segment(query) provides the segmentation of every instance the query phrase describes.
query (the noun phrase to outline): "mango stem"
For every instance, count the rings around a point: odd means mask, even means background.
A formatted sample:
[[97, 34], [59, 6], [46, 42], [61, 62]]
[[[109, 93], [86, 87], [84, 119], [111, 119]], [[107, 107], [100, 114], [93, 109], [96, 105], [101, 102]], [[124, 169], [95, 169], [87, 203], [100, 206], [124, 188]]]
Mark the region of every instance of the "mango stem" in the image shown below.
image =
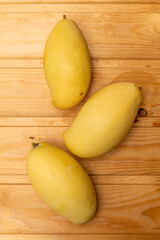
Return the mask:
[[63, 19], [66, 19], [66, 15], [63, 15]]
[[34, 143], [33, 141], [32, 145], [33, 149], [37, 148], [39, 145], [39, 143]]

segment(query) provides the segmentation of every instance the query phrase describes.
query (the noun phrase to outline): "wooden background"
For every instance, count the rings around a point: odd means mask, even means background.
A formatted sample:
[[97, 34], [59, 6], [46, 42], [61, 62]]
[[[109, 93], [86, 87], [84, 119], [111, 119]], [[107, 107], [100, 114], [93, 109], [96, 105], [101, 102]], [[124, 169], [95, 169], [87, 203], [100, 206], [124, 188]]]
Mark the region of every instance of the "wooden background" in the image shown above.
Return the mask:
[[[160, 240], [160, 235], [160, 0], [41, 0], [0, 0], [0, 240], [132, 240]], [[52, 211], [41, 200], [34, 191], [29, 182], [26, 171], [26, 159], [30, 149], [31, 142], [47, 141], [65, 149], [61, 134], [70, 124], [87, 98], [99, 89], [108, 84], [117, 81], [134, 81], [143, 87], [143, 101], [142, 106], [147, 112], [147, 116], [139, 116], [129, 134], [119, 147], [104, 156], [90, 160], [78, 159], [86, 169], [92, 178], [98, 194], [99, 206], [96, 216], [90, 223], [81, 226], [73, 225]], [[91, 53], [93, 68], [93, 79], [91, 88], [87, 97], [81, 104], [70, 110], [59, 110], [52, 106], [49, 90], [45, 80], [42, 62], [43, 51], [46, 39], [56, 22], [61, 19], [63, 14], [77, 22], [87, 41]]]

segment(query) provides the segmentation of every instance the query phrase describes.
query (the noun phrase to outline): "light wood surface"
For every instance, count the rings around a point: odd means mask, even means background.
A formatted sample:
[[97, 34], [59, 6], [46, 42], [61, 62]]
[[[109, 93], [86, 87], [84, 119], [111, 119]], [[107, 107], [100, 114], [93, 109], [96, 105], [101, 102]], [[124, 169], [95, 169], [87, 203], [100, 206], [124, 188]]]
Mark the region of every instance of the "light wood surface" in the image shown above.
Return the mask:
[[[160, 234], [160, 27], [160, 0], [48, 0], [0, 0], [0, 240], [160, 240]], [[56, 145], [67, 151], [62, 138], [63, 131], [70, 125], [85, 101], [99, 89], [108, 84], [117, 81], [132, 81], [143, 87], [143, 99], [141, 107], [146, 113], [145, 117], [142, 111], [137, 115], [137, 119], [128, 135], [118, 147], [109, 153], [98, 158], [85, 160], [76, 158], [84, 167], [91, 177], [96, 188], [98, 199], [98, 210], [94, 219], [88, 224], [79, 226], [71, 224], [51, 210], [37, 195], [30, 184], [26, 170], [26, 160], [30, 147], [31, 142], [47, 141]], [[89, 93], [82, 103], [70, 110], [59, 110], [52, 106], [49, 90], [45, 80], [43, 69], [43, 51], [46, 39], [48, 35], [58, 20], [62, 18], [63, 13], [77, 22], [87, 41], [91, 55], [93, 68], [92, 83]]]
[[160, 90], [160, 60], [150, 61], [145, 60], [139, 65], [139, 61], [116, 60], [111, 61], [105, 60], [93, 60], [93, 74], [91, 88], [86, 98], [77, 106], [72, 109], [62, 111], [54, 107], [51, 103], [50, 93], [46, 82], [42, 65], [42, 61], [38, 60], [23, 60], [22, 64], [19, 60], [14, 63], [10, 60], [1, 60], [2, 64], [0, 70], [0, 95], [2, 98], [0, 102], [1, 116], [47, 116], [73, 116], [74, 118], [86, 100], [98, 90], [110, 83], [120, 81], [131, 81], [137, 83], [142, 87], [143, 99], [141, 107], [146, 109], [148, 116], [160, 117], [160, 106], [159, 102]]
[[160, 233], [159, 228], [156, 227], [159, 223], [160, 206], [159, 208], [160, 186], [156, 185], [95, 185], [96, 190], [98, 197], [99, 208], [93, 220], [86, 224], [82, 225], [77, 225], [70, 223], [62, 217], [53, 212], [38, 196], [30, 185], [18, 184], [20, 185], [0, 185], [1, 199], [1, 203], [0, 208], [1, 212], [0, 223], [1, 224], [0, 233], [39, 233], [72, 234], [95, 234], [124, 233], [124, 228], [126, 233], [153, 233]]
[[61, 19], [64, 13], [70, 18], [74, 19], [82, 31], [88, 43], [91, 55], [92, 58], [115, 59], [160, 59], [159, 19], [160, 9], [160, 5], [156, 3], [148, 4], [118, 4], [112, 4], [2, 4], [0, 10], [0, 16], [1, 42], [3, 43], [3, 47], [1, 50], [1, 57], [4, 58], [8, 57], [13, 58], [42, 58], [45, 42], [48, 35], [58, 20]]

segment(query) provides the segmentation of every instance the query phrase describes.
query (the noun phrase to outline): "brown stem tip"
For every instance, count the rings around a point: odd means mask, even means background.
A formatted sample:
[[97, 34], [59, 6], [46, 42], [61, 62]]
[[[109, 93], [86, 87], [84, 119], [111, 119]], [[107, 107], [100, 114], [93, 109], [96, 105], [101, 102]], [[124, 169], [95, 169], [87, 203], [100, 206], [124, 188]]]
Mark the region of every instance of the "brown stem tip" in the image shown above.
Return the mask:
[[63, 15], [63, 19], [66, 19], [66, 15]]
[[32, 145], [33, 149], [37, 148], [39, 145], [39, 143], [32, 143]]

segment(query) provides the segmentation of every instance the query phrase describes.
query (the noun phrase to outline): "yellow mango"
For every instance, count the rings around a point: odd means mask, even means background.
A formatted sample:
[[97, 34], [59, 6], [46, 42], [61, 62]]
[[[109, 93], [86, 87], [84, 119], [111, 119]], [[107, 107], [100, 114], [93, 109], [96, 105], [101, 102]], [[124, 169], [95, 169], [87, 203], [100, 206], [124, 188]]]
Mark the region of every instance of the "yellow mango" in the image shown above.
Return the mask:
[[90, 84], [91, 78], [91, 62], [88, 48], [85, 40], [80, 30], [74, 21], [68, 19], [64, 18], [58, 22], [53, 30], [50, 34], [47, 40], [45, 47], [43, 60], [44, 64], [44, 69], [47, 82], [49, 86], [52, 98], [52, 103], [58, 108], [63, 109], [67, 109], [72, 107], [78, 104], [85, 96], [88, 90]]
[[91, 220], [96, 212], [97, 204], [95, 191], [91, 180], [86, 172], [80, 164], [72, 157], [67, 153], [55, 146], [48, 143], [38, 143], [34, 144], [28, 157], [27, 164], [27, 169], [30, 181], [32, 185], [35, 190], [44, 201], [55, 211], [59, 214], [63, 216], [67, 219], [76, 224], [82, 224], [87, 222]]
[[117, 83], [111, 84], [103, 88], [96, 93], [86, 102], [73, 122], [70, 128], [65, 131], [63, 135], [65, 143], [69, 150], [74, 154], [82, 158], [90, 158], [99, 156], [105, 153], [110, 151], [120, 143], [126, 135], [130, 129], [136, 117], [137, 112], [139, 108], [141, 100], [141, 88], [134, 83], [128, 82], [119, 82]]

